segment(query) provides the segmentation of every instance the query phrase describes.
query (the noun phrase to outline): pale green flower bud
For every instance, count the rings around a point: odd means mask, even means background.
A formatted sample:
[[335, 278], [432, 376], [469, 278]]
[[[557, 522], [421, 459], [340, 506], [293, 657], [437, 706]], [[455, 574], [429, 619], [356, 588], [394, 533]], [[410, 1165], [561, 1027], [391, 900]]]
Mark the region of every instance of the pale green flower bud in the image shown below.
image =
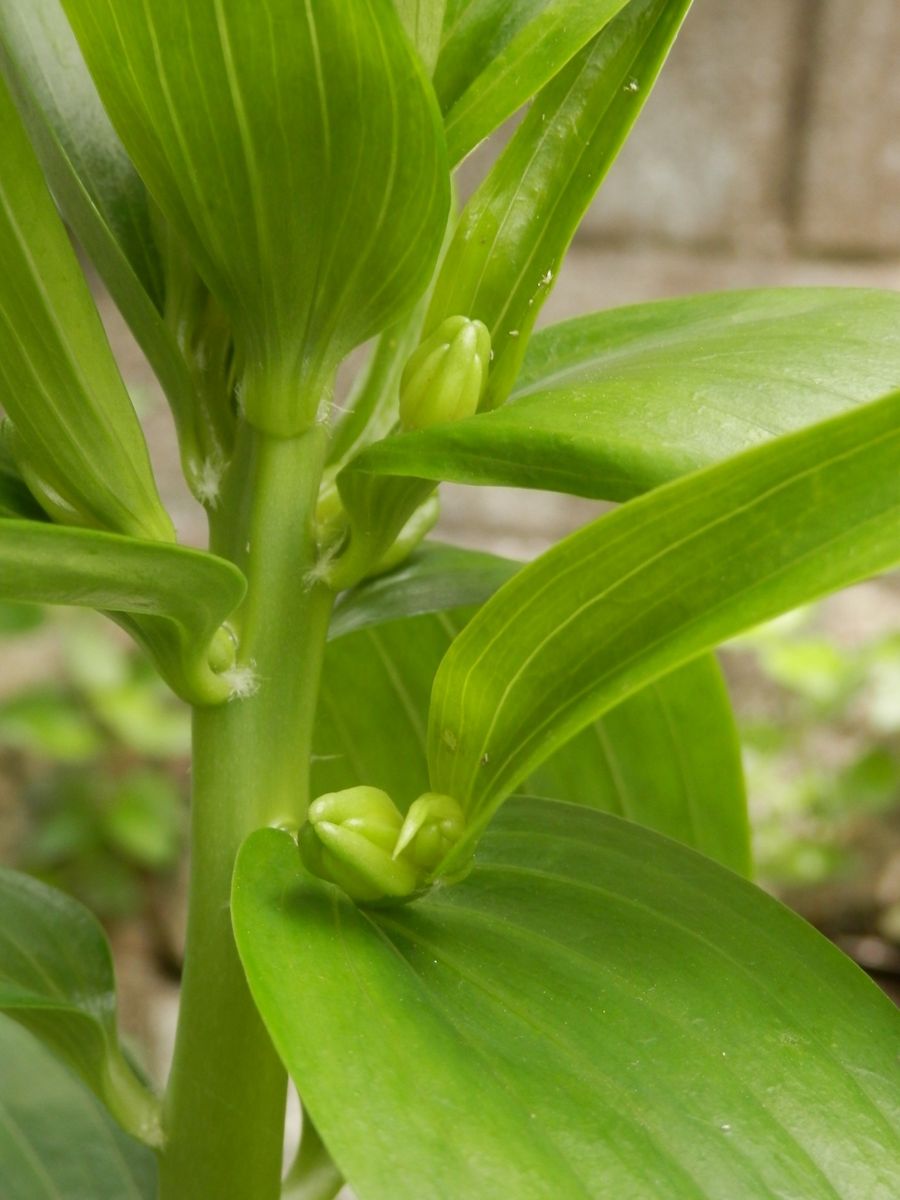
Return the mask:
[[417, 348], [406, 363], [400, 384], [400, 420], [404, 430], [422, 430], [439, 423], [455, 421], [473, 415], [476, 411], [486, 386], [491, 352], [490, 332], [482, 322], [462, 316], [446, 318]]
[[392, 856], [403, 822], [403, 817], [387, 793], [368, 785], [320, 796], [309, 808], [307, 823], [300, 833], [300, 849], [304, 863], [312, 873], [339, 886], [354, 900], [365, 902], [410, 896], [420, 888], [420, 873], [413, 864]]
[[426, 873], [435, 870], [450, 850], [459, 840], [465, 828], [465, 817], [459, 804], [451, 797], [436, 793], [425, 793], [412, 804], [405, 819], [394, 849], [394, 858], [404, 858]]

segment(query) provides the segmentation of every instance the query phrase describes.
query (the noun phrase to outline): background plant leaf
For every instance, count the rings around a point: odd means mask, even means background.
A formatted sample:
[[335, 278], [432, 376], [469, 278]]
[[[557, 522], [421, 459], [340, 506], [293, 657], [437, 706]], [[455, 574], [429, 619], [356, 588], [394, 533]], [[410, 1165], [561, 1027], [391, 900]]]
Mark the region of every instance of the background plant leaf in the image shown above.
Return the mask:
[[3, 1200], [156, 1200], [156, 1161], [152, 1152], [122, 1132], [96, 1100], [26, 1030], [0, 1016], [0, 1172]]
[[128, 1066], [118, 1043], [113, 963], [104, 932], [94, 917], [78, 902], [26, 875], [0, 867], [0, 1010], [27, 1028], [74, 1069], [131, 1134], [155, 1145], [160, 1142], [159, 1107]]
[[[691, 0], [633, 0], [540, 92], [510, 142], [465, 207], [438, 276], [424, 329], [427, 334], [449, 315], [462, 314], [482, 320], [491, 332], [493, 356], [483, 408], [494, 408], [509, 395], [535, 321], [553, 285], [569, 243], [648, 96], [689, 7]], [[564, 21], [560, 28], [569, 38], [581, 22], [596, 21], [601, 13], [622, 5], [547, 4], [543, 16]], [[545, 41], [535, 43], [544, 62]]]
[[226, 676], [213, 672], [209, 655], [222, 639], [221, 626], [242, 600], [246, 585], [243, 575], [230, 562], [206, 553], [168, 544], [145, 542], [117, 535], [17, 520], [0, 520], [0, 599], [49, 604], [69, 604], [109, 612], [147, 648], [164, 676], [177, 693], [192, 703], [207, 704], [226, 700], [232, 692]]
[[429, 723], [429, 760], [433, 790], [455, 796], [467, 811], [470, 832], [450, 858], [464, 854], [504, 797], [543, 760], [581, 728], [658, 676], [763, 620], [894, 565], [900, 556], [900, 394], [893, 395], [676, 481], [623, 506], [562, 541], [522, 570], [485, 605], [452, 645], [435, 679]]
[[306, 875], [291, 836], [267, 829], [251, 835], [238, 858], [232, 903], [237, 943], [257, 1005], [320, 1133], [361, 1200], [435, 1200], [463, 1196], [515, 1196], [518, 1200], [663, 1195], [669, 1200], [733, 1200], [734, 1196], [890, 1200], [900, 1180], [895, 1052], [899, 1021], [893, 1005], [854, 965], [797, 917], [739, 877], [647, 830], [583, 808], [533, 799], [509, 804], [482, 841], [475, 870], [466, 881], [401, 908], [362, 911], [337, 890]]
[[250, 419], [277, 434], [294, 434], [315, 421], [338, 362], [347, 351], [391, 323], [425, 290], [440, 246], [449, 206], [449, 182], [440, 116], [429, 84], [389, 0], [270, 1], [263, 9], [215, 0], [185, 5], [179, 0], [158, 0], [151, 8], [117, 0], [64, 0], [64, 5], [107, 110], [155, 200], [177, 231], [234, 327], [239, 361], [247, 377], [241, 400]]
[[30, 470], [48, 488], [59, 518], [143, 537], [174, 540], [173, 529], [157, 493], [142, 432], [114, 361], [98, 315], [5, 82], [0, 79], [0, 123], [3, 129], [4, 168], [0, 182], [0, 258], [3, 262], [5, 287], [0, 313], [0, 401], [14, 424], [17, 464], [34, 491]]
[[539, 331], [533, 338], [509, 403], [499, 410], [423, 432], [394, 436], [377, 444], [353, 464], [356, 469], [462, 482], [536, 488], [621, 501], [782, 434], [804, 427], [886, 394], [900, 382], [900, 298], [896, 293], [859, 289], [805, 289], [795, 288], [701, 295], [595, 313]]
[[[471, 606], [483, 603], [519, 566], [506, 560], [476, 552], [426, 544], [406, 566], [349, 594], [335, 612], [326, 653], [314, 741], [312, 793], [318, 795], [366, 783], [386, 790], [403, 810], [429, 786], [426, 750], [426, 716], [435, 672], [454, 639], [475, 610]], [[728, 698], [716, 660], [706, 656], [647, 686], [564, 745], [529, 778], [528, 791], [622, 815], [690, 845], [743, 874], [749, 873], [750, 851], [741, 757]]]

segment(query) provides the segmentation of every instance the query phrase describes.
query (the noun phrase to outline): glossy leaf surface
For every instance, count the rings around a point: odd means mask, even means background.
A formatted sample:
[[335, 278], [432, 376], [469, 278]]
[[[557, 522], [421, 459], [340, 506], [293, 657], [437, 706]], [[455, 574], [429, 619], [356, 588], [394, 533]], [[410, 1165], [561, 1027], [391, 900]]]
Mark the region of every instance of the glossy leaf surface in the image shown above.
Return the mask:
[[[444, 655], [474, 610], [457, 606], [483, 604], [518, 566], [491, 555], [427, 544], [406, 566], [349, 594], [336, 611], [326, 654], [314, 740], [313, 796], [365, 784], [384, 789], [403, 810], [429, 787], [426, 738], [426, 716], [434, 677]], [[749, 871], [749, 837], [740, 753], [727, 694], [715, 660], [708, 656], [671, 673], [629, 698], [563, 746], [527, 780], [529, 793], [578, 803], [626, 817], [682, 841], [743, 874]]]
[[620, 508], [567, 538], [521, 571], [487, 603], [454, 643], [435, 680], [429, 724], [429, 759], [433, 790], [454, 796], [466, 809], [474, 838], [503, 798], [561, 743], [623, 699], [685, 661], [763, 620], [894, 565], [900, 558], [900, 393], [666, 485]]
[[523, 784], [528, 794], [580, 804], [624, 817], [688, 845], [740, 874], [751, 874], [751, 851], [741, 750], [730, 701], [718, 662], [708, 654], [654, 681], [593, 722], [536, 769]]
[[4, 292], [0, 308], [0, 383], [2, 403], [15, 428], [14, 454], [33, 491], [36, 483], [25, 474], [30, 470], [42, 486], [42, 503], [52, 505], [58, 518], [149, 538], [173, 540], [172, 525], [158, 497], [141, 429], [114, 361], [98, 315], [6, 85], [0, 79], [0, 125], [3, 131], [4, 168], [0, 180], [0, 258], [4, 265]]
[[372, 448], [357, 464], [361, 469], [472, 483], [537, 488], [621, 501], [779, 435], [814, 423], [886, 394], [900, 381], [900, 297], [894, 293], [853, 289], [785, 289], [705, 295], [596, 313], [542, 330], [533, 337], [509, 404], [496, 411], [424, 432], [393, 437]]
[[538, 0], [449, 0], [443, 44], [435, 75], [435, 86], [444, 111], [451, 161], [456, 163], [535, 94], [599, 30], [627, 4], [626, 0]]
[[215, 673], [210, 665], [210, 654], [223, 652], [221, 626], [242, 600], [246, 584], [239, 570], [230, 563], [213, 555], [172, 545], [144, 542], [115, 535], [18, 520], [1, 520], [0, 525], [0, 598], [34, 603], [75, 605], [110, 612], [146, 646], [173, 689], [190, 702], [204, 704], [227, 700], [231, 690], [225, 676]]
[[201, 273], [233, 324], [246, 383], [241, 399], [250, 420], [277, 434], [295, 434], [314, 422], [340, 357], [409, 308], [426, 286], [440, 245], [449, 204], [449, 184], [440, 118], [433, 93], [389, 0], [271, 0], [263, 7], [226, 0], [159, 0], [151, 6], [111, 0], [63, 0], [106, 108], [163, 214], [180, 232]]
[[161, 223], [151, 216], [149, 198], [103, 108], [59, 0], [31, 0], [26, 6], [15, 0], [0, 0], [0, 62], [60, 211], [100, 275], [166, 392], [176, 421], [186, 473], [191, 480], [206, 443], [204, 426], [196, 421], [194, 387], [186, 361], [163, 317], [165, 298], [165, 267], [156, 245]]
[[156, 1200], [156, 1161], [151, 1151], [120, 1131], [98, 1102], [31, 1035], [11, 1021], [0, 1017], [0, 1176], [3, 1200]]
[[365, 911], [304, 873], [291, 836], [270, 830], [253, 833], [239, 855], [232, 904], [238, 946], [257, 1005], [331, 1152], [362, 1200], [454, 1200], [462, 1196], [514, 1196], [521, 1200], [664, 1196], [669, 1200], [732, 1200], [739, 1196], [801, 1200], [891, 1200], [900, 1181], [896, 1052], [899, 1019], [893, 1006], [859, 970], [801, 920], [748, 883], [665, 838], [587, 809], [545, 801], [516, 801], [503, 810], [481, 843], [476, 868], [466, 881], [401, 908]]
[[116, 1002], [112, 958], [103, 930], [88, 910], [62, 893], [20, 873], [0, 868], [0, 1010], [27, 1028], [73, 1068], [132, 1134], [154, 1143], [160, 1140], [159, 1117], [156, 1102], [143, 1088], [121, 1054], [116, 1027]]
[[[559, 271], [565, 252], [581, 219], [644, 104], [690, 4], [690, 0], [633, 0], [538, 95], [510, 142], [466, 206], [439, 273], [425, 328], [430, 333], [445, 317], [462, 313], [485, 322], [491, 333], [493, 357], [483, 409], [496, 407], [509, 395], [535, 321]], [[580, 4], [582, 21], [604, 6]]]

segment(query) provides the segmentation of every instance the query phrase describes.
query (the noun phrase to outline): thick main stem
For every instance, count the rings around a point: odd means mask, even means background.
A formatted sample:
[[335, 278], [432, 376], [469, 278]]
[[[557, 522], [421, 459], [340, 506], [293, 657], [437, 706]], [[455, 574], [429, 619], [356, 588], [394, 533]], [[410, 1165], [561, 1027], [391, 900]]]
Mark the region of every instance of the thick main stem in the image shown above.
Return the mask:
[[332, 594], [311, 575], [317, 561], [313, 517], [325, 448], [324, 430], [315, 428], [295, 439], [275, 439], [245, 427], [223, 501], [214, 548], [240, 563], [250, 584], [239, 618], [239, 664], [247, 694], [220, 707], [195, 712], [190, 900], [184, 975], [175, 1055], [166, 1101], [166, 1146], [161, 1161], [161, 1200], [274, 1200], [279, 1195], [286, 1077], [251, 999], [233, 941], [228, 905], [235, 854], [249, 832], [264, 825], [301, 823], [307, 804], [312, 728]]

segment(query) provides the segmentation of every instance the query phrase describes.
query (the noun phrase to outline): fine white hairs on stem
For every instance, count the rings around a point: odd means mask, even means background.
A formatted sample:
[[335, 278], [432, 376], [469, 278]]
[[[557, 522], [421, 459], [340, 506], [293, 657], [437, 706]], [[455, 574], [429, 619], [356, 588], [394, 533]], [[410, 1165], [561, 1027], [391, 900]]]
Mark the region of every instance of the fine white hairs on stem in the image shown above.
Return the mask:
[[231, 689], [229, 701], [245, 699], [255, 695], [259, 689], [260, 683], [255, 667], [255, 661], [248, 664], [242, 665], [235, 665], [222, 673], [222, 677], [227, 683]]

